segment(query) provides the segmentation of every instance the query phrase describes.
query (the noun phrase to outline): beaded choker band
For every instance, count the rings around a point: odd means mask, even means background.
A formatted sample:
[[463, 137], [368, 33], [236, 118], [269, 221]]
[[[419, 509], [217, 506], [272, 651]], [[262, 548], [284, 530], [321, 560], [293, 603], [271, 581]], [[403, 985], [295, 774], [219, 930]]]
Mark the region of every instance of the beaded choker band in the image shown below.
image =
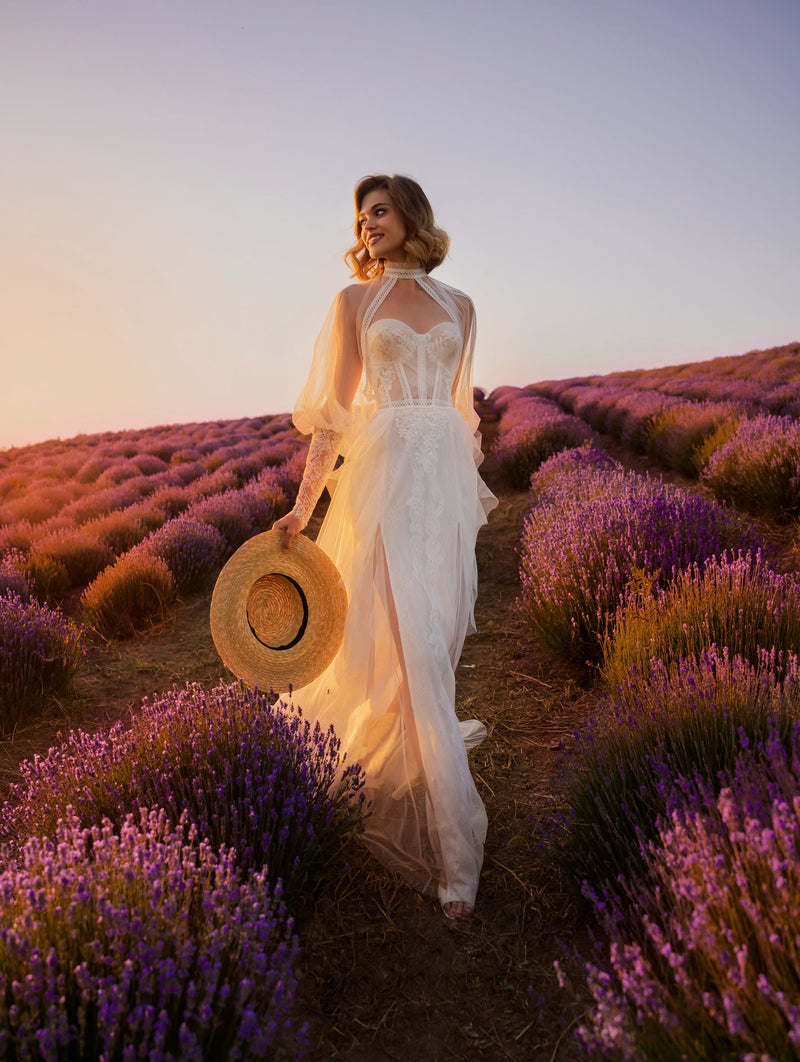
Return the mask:
[[384, 266], [384, 276], [400, 279], [415, 279], [420, 277], [424, 277], [427, 275], [424, 269], [420, 267], [410, 267], [397, 265], [387, 262]]

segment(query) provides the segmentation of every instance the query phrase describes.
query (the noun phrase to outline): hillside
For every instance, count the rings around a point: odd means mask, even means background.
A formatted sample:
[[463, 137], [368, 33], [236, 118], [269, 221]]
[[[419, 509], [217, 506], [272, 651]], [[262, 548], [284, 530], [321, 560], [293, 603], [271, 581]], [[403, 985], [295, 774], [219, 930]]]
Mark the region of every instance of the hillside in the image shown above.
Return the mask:
[[555, 394], [571, 388], [603, 386], [632, 388], [644, 391], [656, 391], [669, 396], [696, 401], [731, 401], [744, 404], [764, 412], [800, 416], [800, 343], [792, 342], [778, 347], [659, 368], [621, 371], [532, 384], [533, 388], [541, 393]]
[[[551, 962], [561, 954], [560, 940], [573, 940], [580, 931], [580, 899], [537, 848], [543, 823], [562, 803], [552, 781], [560, 742], [569, 743], [594, 698], [568, 670], [551, 662], [536, 648], [512, 607], [518, 588], [515, 550], [528, 497], [505, 490], [488, 468], [487, 477], [501, 499], [478, 543], [480, 591], [476, 615], [478, 633], [468, 639], [457, 677], [459, 715], [483, 719], [491, 738], [471, 756], [477, 783], [489, 813], [490, 829], [477, 918], [466, 927], [447, 922], [434, 902], [424, 900], [390, 878], [357, 849], [349, 856], [354, 870], [335, 896], [325, 897], [304, 932], [305, 945], [299, 1005], [312, 1023], [312, 1059], [440, 1058], [495, 1059], [503, 1050], [511, 1058], [550, 1057], [559, 1034], [564, 1002], [559, 999]], [[78, 675], [75, 696], [0, 743], [0, 774], [5, 792], [17, 776], [17, 764], [66, 738], [70, 726], [93, 730], [132, 716], [141, 700], [191, 680], [213, 685], [224, 672], [211, 639], [208, 617], [210, 591], [186, 596], [165, 619], [132, 641], [93, 639]], [[322, 514], [318, 512], [308, 532], [315, 536]], [[493, 1017], [485, 1024], [477, 1018], [487, 1008]]]
[[[340, 1058], [362, 1062], [429, 1060], [572, 1062], [583, 1056], [573, 1037], [590, 1004], [583, 968], [601, 924], [598, 910], [584, 898], [553, 849], [548, 822], [571, 807], [578, 734], [592, 732], [607, 703], [596, 662], [545, 651], [528, 615], [518, 609], [522, 523], [535, 498], [528, 488], [530, 469], [564, 448], [614, 464], [606, 480], [669, 500], [672, 488], [715, 512], [721, 488], [690, 461], [688, 474], [664, 459], [665, 409], [625, 404], [630, 388], [669, 401], [677, 380], [697, 390], [704, 375], [719, 387], [746, 378], [756, 365], [786, 388], [800, 389], [797, 345], [730, 359], [695, 366], [501, 389], [477, 405], [483, 416], [484, 476], [501, 502], [478, 537], [479, 596], [476, 610], [477, 634], [468, 638], [457, 673], [457, 713], [485, 721], [490, 736], [469, 758], [489, 816], [489, 832], [476, 914], [466, 925], [445, 921], [437, 905], [393, 880], [353, 842], [348, 853], [350, 871], [324, 892], [314, 909], [299, 910], [302, 946], [296, 1012], [309, 1022], [311, 1062]], [[179, 523], [212, 527], [230, 554], [237, 540], [264, 528], [289, 501], [302, 467], [303, 444], [281, 416], [247, 421], [171, 427], [137, 435], [115, 433], [6, 453], [0, 463], [0, 577], [42, 579], [31, 559], [38, 554], [62, 565], [70, 581], [50, 584], [51, 602], [76, 618], [94, 573], [74, 560], [101, 545], [112, 554], [110, 567]], [[92, 631], [71, 693], [51, 698], [41, 715], [21, 722], [0, 741], [0, 785], [5, 796], [19, 776], [19, 765], [66, 739], [73, 727], [93, 732], [136, 717], [142, 701], [190, 681], [210, 686], [226, 677], [211, 638], [208, 620], [213, 566], [198, 586], [179, 587], [170, 606], [150, 609], [133, 638]], [[745, 533], [764, 545], [783, 574], [798, 571], [798, 539], [784, 507], [775, 518], [756, 513]], [[683, 444], [695, 456], [710, 437], [671, 435], [674, 456]], [[727, 440], [763, 413], [745, 406]], [[552, 497], [573, 504], [590, 481]], [[560, 988], [553, 963], [557, 960], [576, 988]], [[325, 510], [322, 503], [308, 531], [314, 538]], [[556, 538], [568, 540], [576, 528], [555, 527]], [[680, 403], [717, 402], [686, 397]]]

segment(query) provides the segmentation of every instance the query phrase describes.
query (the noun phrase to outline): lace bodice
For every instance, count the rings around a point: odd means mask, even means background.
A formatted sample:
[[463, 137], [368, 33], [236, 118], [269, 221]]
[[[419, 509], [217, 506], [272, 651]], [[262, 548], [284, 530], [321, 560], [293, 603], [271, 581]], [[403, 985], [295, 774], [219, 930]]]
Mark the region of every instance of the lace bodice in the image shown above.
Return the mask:
[[374, 395], [379, 407], [420, 405], [451, 406], [453, 379], [459, 365], [463, 343], [463, 337], [457, 325], [450, 320], [438, 323], [424, 333], [417, 332], [404, 322], [393, 318], [381, 318], [373, 321], [366, 331], [364, 357], [368, 387]]

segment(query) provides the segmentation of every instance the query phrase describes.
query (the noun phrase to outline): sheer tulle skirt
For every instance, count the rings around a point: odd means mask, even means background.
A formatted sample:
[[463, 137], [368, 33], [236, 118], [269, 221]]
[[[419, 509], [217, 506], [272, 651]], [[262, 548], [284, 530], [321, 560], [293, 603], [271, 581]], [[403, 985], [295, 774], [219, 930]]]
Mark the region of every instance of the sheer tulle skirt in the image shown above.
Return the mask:
[[364, 840], [377, 857], [422, 892], [437, 894], [443, 904], [453, 899], [474, 903], [483, 854], [487, 817], [469, 770], [465, 747], [477, 743], [486, 732], [475, 720], [460, 725], [454, 712], [455, 670], [466, 634], [474, 628], [473, 609], [477, 591], [475, 536], [496, 501], [476, 472], [471, 434], [460, 415], [450, 407], [413, 405], [380, 410], [355, 441], [342, 467], [331, 477], [332, 500], [317, 541], [335, 562], [347, 587], [349, 603], [343, 646], [321, 678], [293, 695], [307, 716], [335, 727], [350, 760], [365, 767], [371, 811]]

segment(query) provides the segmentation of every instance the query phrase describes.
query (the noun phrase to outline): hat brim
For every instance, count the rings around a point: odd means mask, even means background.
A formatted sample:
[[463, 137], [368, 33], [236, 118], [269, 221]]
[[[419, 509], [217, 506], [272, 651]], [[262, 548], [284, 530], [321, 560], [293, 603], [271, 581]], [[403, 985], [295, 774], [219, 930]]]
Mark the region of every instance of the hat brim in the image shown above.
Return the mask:
[[[347, 606], [347, 594], [338, 570], [327, 554], [306, 537], [297, 535], [288, 551], [283, 551], [284, 535], [279, 531], [268, 531], [251, 538], [234, 553], [220, 573], [213, 592], [210, 617], [212, 637], [225, 666], [250, 686], [281, 691], [305, 686], [324, 671], [342, 644]], [[285, 586], [287, 595], [293, 599], [288, 632], [275, 639], [282, 644], [266, 644], [248, 610], [256, 599], [268, 622], [275, 583]], [[274, 598], [275, 609], [281, 608], [285, 603]]]

